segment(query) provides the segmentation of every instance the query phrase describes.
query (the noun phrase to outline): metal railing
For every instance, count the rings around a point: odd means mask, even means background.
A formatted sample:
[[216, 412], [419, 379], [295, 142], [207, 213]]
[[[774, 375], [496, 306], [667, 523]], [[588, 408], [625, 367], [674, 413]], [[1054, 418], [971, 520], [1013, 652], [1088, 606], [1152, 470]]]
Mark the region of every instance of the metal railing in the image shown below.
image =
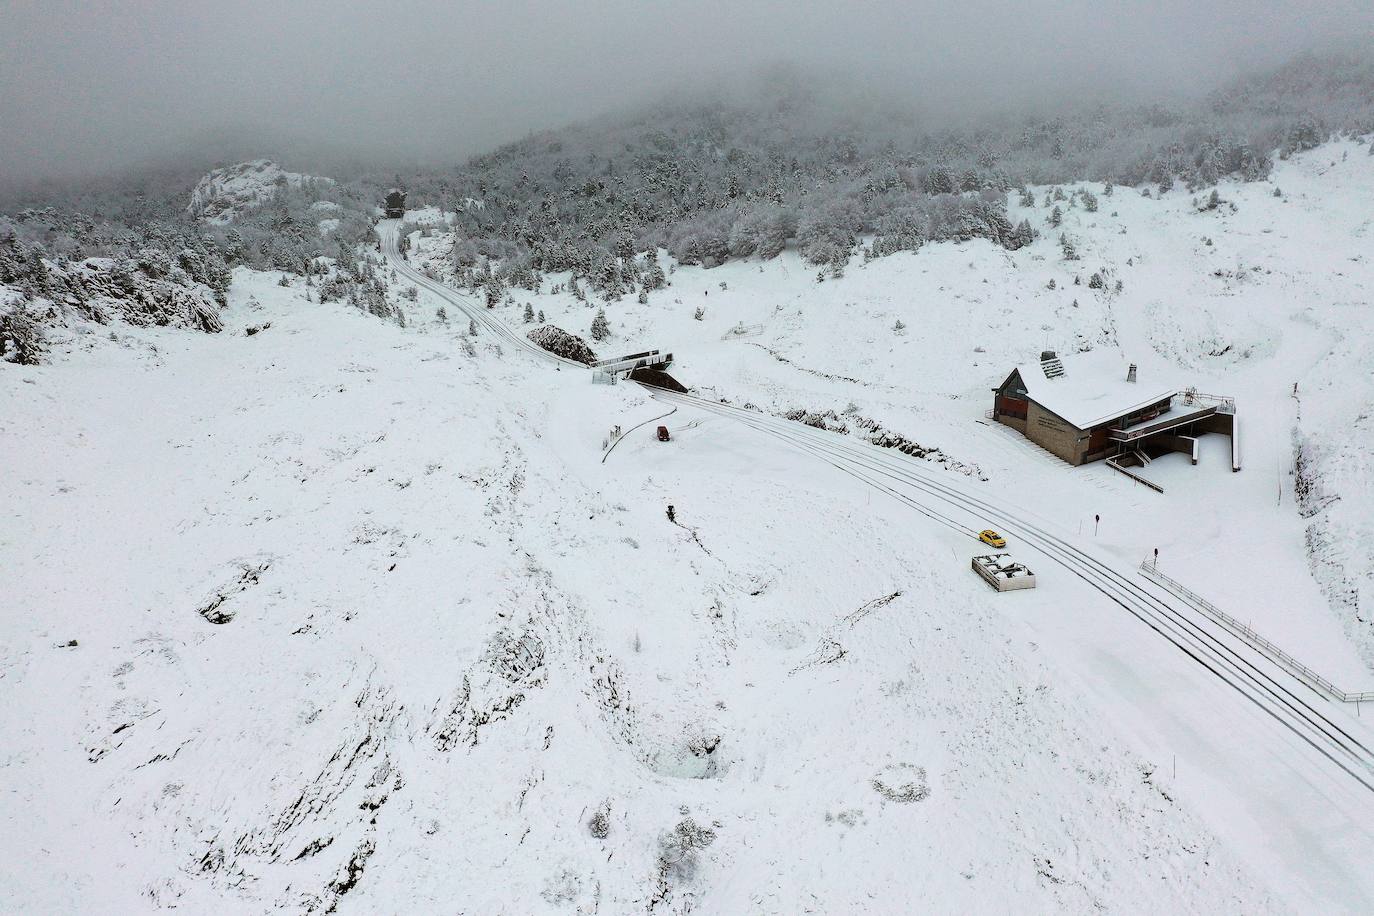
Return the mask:
[[605, 449], [601, 463], [605, 464], [606, 460], [617, 445], [627, 437], [630, 433], [635, 431], [646, 425], [665, 418], [671, 415], [677, 411], [676, 406], [673, 409], [661, 415], [647, 419], [637, 424], [622, 432], [609, 443], [609, 447]]
[[746, 325], [741, 322], [727, 330], [721, 337], [722, 341], [756, 336], [762, 333], [763, 329], [763, 324]]
[[591, 364], [593, 368], [603, 368], [618, 363], [635, 361], [645, 357], [655, 356], [659, 353], [659, 349], [650, 349], [652, 350], [617, 357], [598, 360]]
[[661, 353], [656, 350], [650, 354], [637, 357], [629, 357], [611, 361], [604, 361], [596, 365], [597, 370], [610, 373], [627, 373], [639, 368], [652, 368], [656, 369], [665, 368], [673, 362], [673, 353]]
[[1204, 402], [1213, 402], [1218, 413], [1227, 414], [1234, 414], [1236, 410], [1235, 398], [1231, 396], [1218, 395], [1199, 392], [1194, 389], [1187, 389], [1175, 397], [1182, 397], [1183, 403], [1190, 406]]
[[1106, 464], [1113, 469], [1121, 473], [1130, 478], [1138, 484], [1142, 484], [1151, 489], [1159, 493], [1164, 493], [1164, 488], [1160, 485], [1130, 470], [1120, 463], [1118, 456], [1113, 456], [1106, 459]]
[[1181, 584], [1158, 571], [1148, 559], [1140, 565], [1141, 574], [1160, 585], [1239, 637], [1252, 647], [1313, 689], [1341, 702], [1350, 703], [1374, 702], [1374, 691], [1351, 693], [1342, 690], [1329, 680], [1282, 650], [1250, 627], [1227, 614]]

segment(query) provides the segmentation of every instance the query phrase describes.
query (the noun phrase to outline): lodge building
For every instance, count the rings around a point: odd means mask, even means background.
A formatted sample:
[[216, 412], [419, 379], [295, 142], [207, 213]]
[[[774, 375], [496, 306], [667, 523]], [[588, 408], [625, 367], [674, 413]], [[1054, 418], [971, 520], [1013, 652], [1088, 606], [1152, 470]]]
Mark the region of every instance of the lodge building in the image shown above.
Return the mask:
[[1197, 437], [1211, 431], [1232, 436], [1233, 470], [1239, 470], [1239, 454], [1234, 399], [1200, 394], [1171, 382], [1142, 380], [1134, 363], [1128, 367], [1110, 353], [1078, 354], [1067, 364], [1052, 351], [1044, 351], [1038, 363], [1016, 367], [994, 391], [994, 406], [987, 416], [1018, 431], [1033, 442], [1074, 466], [1106, 458], [1114, 467], [1144, 465], [1170, 450], [1190, 453], [1193, 463], [1197, 464]]

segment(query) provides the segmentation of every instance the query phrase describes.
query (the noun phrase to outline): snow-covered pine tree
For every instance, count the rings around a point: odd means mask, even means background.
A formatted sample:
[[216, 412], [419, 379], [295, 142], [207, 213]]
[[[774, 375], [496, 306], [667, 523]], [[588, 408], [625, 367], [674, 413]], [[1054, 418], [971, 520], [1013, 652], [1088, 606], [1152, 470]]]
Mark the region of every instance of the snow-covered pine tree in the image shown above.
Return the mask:
[[1009, 250], [1016, 250], [1031, 244], [1034, 240], [1035, 234], [1028, 219], [1023, 219], [1011, 232], [1008, 237], [1001, 243]]
[[609, 324], [603, 308], [597, 310], [598, 311], [591, 324], [590, 333], [593, 339], [599, 341], [606, 339], [610, 334]]
[[0, 360], [23, 365], [37, 365], [41, 363], [46, 352], [45, 337], [41, 325], [22, 309], [17, 309], [11, 313], [0, 316]]

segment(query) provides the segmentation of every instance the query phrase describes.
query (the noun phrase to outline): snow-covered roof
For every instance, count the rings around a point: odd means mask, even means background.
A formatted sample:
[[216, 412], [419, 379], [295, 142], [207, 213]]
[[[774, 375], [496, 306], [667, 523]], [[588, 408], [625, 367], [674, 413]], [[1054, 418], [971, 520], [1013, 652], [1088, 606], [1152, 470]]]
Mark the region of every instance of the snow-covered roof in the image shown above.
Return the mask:
[[1014, 560], [1009, 553], [999, 553], [976, 556], [972, 559], [990, 575], [1000, 578], [1012, 578], [1018, 576], [1032, 576], [1033, 574], [1026, 566]]
[[1017, 368], [1031, 400], [1080, 429], [1088, 429], [1170, 397], [1181, 389], [1176, 380], [1158, 377], [1143, 370], [1138, 370], [1136, 383], [1127, 381], [1129, 361], [1109, 352], [1093, 352], [1060, 357], [1063, 374], [1053, 378], [1047, 377], [1043, 364], [1038, 361]]

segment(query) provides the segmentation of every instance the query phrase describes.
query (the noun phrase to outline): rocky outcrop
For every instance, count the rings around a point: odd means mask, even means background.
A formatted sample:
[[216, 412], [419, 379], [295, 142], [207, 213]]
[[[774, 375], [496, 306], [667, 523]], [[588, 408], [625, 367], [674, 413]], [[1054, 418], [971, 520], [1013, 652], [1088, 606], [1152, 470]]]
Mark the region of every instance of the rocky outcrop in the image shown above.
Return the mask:
[[200, 179], [193, 191], [191, 201], [187, 209], [191, 216], [220, 226], [229, 223], [245, 211], [271, 200], [281, 187], [295, 187], [314, 182], [334, 184], [332, 179], [309, 176], [285, 171], [276, 163], [269, 160], [261, 159], [213, 170]]
[[528, 332], [527, 337], [541, 348], [558, 356], [591, 366], [596, 360], [596, 355], [587, 343], [579, 337], [554, 326], [545, 325]]
[[115, 261], [108, 259], [89, 259], [76, 266], [74, 278], [87, 293], [83, 311], [91, 318], [102, 323], [115, 318], [137, 326], [172, 326], [218, 333], [222, 328], [216, 292], [203, 283], [197, 283], [182, 271], [172, 268], [163, 273], [157, 266], [137, 261]]

